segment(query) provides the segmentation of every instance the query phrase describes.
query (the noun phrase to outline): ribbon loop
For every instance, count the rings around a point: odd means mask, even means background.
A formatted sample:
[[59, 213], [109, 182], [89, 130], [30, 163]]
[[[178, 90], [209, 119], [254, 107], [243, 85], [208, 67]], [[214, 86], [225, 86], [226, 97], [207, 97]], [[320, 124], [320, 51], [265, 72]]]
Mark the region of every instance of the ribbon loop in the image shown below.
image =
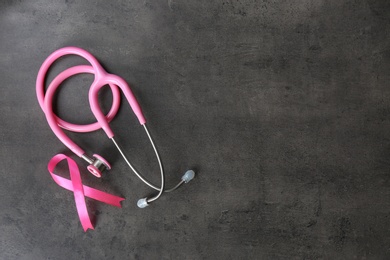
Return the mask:
[[[84, 197], [86, 196], [88, 197], [116, 207], [121, 207], [120, 202], [125, 199], [108, 193], [106, 193], [101, 191], [82, 184], [80, 172], [77, 164], [74, 160], [67, 156], [63, 154], [57, 154], [50, 160], [48, 165], [48, 169], [54, 181], [61, 187], [73, 192], [77, 210], [80, 221], [85, 232], [89, 229], [94, 229], [89, 216], [88, 213]], [[66, 160], [68, 164], [70, 175], [70, 180], [67, 179], [54, 174], [54, 170], [58, 163], [62, 161], [62, 160]]]

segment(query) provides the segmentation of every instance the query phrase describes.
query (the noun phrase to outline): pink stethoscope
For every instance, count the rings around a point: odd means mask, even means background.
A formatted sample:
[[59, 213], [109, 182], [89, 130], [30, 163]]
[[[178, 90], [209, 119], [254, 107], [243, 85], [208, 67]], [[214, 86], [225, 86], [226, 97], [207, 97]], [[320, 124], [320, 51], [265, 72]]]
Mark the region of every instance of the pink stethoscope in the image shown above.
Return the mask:
[[[65, 146], [89, 164], [87, 168], [94, 176], [101, 177], [103, 170], [111, 170], [111, 165], [100, 155], [95, 154], [91, 157], [65, 134], [62, 128], [74, 132], [90, 132], [95, 131], [101, 128], [112, 141], [128, 165], [136, 175], [146, 184], [150, 187], [158, 191], [157, 195], [140, 199], [137, 203], [138, 207], [144, 208], [161, 196], [163, 192], [170, 192], [176, 189], [184, 183], [187, 183], [194, 178], [195, 174], [193, 170], [189, 170], [182, 176], [181, 180], [177, 185], [170, 189], [165, 189], [164, 172], [163, 166], [158, 152], [151, 136], [146, 126], [146, 121], [139, 105], [126, 81], [119, 76], [107, 73], [99, 63], [96, 58], [86, 51], [80, 48], [74, 47], [66, 47], [53, 52], [43, 63], [38, 73], [36, 84], [36, 92], [39, 103], [53, 132]], [[114, 138], [114, 133], [110, 127], [109, 123], [117, 114], [120, 104], [120, 93], [119, 88], [122, 91], [139, 121], [144, 128], [153, 148], [158, 161], [161, 175], [161, 186], [157, 187], [141, 176], [129, 161]], [[63, 81], [70, 77], [82, 73], [87, 73], [94, 74], [95, 78], [89, 90], [89, 103], [92, 111], [97, 120], [95, 123], [83, 125], [72, 124], [56, 116], [53, 110], [53, 101], [54, 95], [57, 89]], [[65, 70], [55, 77], [48, 87], [45, 94], [45, 77], [50, 67], [56, 60], [65, 55], [76, 55], [82, 57], [88, 61], [91, 65], [81, 65], [72, 67]], [[101, 110], [98, 101], [98, 94], [100, 89], [105, 85], [109, 85], [113, 95], [112, 107], [106, 116]]]

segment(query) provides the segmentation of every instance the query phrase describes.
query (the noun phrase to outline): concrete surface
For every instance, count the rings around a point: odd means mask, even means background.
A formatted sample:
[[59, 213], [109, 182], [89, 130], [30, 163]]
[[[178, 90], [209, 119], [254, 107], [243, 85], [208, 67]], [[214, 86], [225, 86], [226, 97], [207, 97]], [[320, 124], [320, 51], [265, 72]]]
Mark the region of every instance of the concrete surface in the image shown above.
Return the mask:
[[[7, 1], [0, 2], [1, 149], [0, 216], [0, 259], [340, 259], [390, 259], [390, 84], [390, 2], [386, 0], [347, 1], [343, 0], [307, 0], [277, 1], [267, 0], [169, 1]], [[196, 180], [144, 210], [136, 208], [137, 199], [153, 193], [132, 174], [102, 131], [89, 134], [69, 134], [90, 153], [98, 153], [106, 157], [115, 167], [100, 181], [89, 175], [81, 161], [83, 183], [125, 197], [122, 210], [87, 199], [89, 210], [96, 220], [96, 230], [84, 233], [78, 220], [72, 194], [56, 185], [47, 171], [47, 162], [56, 153], [69, 153], [52, 133], [36, 100], [35, 79], [41, 63], [54, 50], [69, 44], [85, 48], [97, 57], [108, 71], [120, 75], [130, 83], [143, 109], [166, 166], [168, 184], [174, 184], [188, 167], [198, 170]], [[125, 102], [113, 126], [116, 136], [135, 165], [154, 182], [159, 182], [157, 164], [145, 134]], [[63, 118], [80, 123], [94, 121], [87, 102], [88, 87], [94, 77], [90, 75], [81, 75], [66, 81], [57, 98], [57, 111]], [[75, 58], [65, 58], [52, 69], [49, 79], [64, 68], [85, 61]], [[110, 91], [102, 91], [102, 102], [106, 110], [110, 103]], [[57, 172], [62, 176], [69, 176], [63, 165]]]

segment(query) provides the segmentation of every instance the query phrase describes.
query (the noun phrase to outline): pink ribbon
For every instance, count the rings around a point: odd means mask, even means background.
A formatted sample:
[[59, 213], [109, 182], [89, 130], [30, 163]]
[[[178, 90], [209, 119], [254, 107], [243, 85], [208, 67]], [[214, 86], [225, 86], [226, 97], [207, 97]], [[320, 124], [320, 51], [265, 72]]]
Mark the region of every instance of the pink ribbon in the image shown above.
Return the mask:
[[[94, 229], [94, 228], [89, 217], [84, 197], [86, 196], [88, 197], [116, 207], [121, 207], [120, 202], [124, 200], [124, 198], [118, 197], [87, 186], [82, 184], [82, 182], [79, 169], [75, 161], [69, 157], [63, 154], [56, 154], [50, 161], [48, 165], [48, 169], [54, 181], [60, 186], [68, 190], [73, 191], [77, 210], [79, 217], [81, 223], [85, 232], [89, 229]], [[66, 158], [68, 164], [70, 175], [71, 180], [61, 177], [53, 173], [54, 170], [57, 164]]]

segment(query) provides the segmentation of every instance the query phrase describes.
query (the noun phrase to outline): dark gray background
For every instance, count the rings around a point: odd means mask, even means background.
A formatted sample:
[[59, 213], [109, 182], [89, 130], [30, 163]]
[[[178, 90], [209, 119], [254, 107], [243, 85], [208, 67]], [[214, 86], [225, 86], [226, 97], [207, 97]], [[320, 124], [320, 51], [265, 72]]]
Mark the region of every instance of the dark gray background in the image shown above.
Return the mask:
[[[0, 216], [0, 259], [224, 259], [357, 258], [382, 259], [390, 257], [390, 176], [390, 47], [390, 2], [386, 0], [348, 1], [342, 0], [322, 1], [318, 0], [150, 1], [25, 1], [1, 1], [0, 8], [1, 149]], [[47, 171], [47, 163], [56, 152], [70, 154], [52, 133], [38, 104], [35, 93], [35, 77], [44, 59], [56, 49], [71, 45], [85, 48], [98, 58], [108, 71], [121, 76], [130, 84], [144, 112], [165, 164], [168, 184], [174, 184], [188, 168], [196, 168], [198, 175], [194, 181], [143, 210], [136, 208], [136, 200], [152, 192], [133, 175], [103, 132], [70, 135], [90, 153], [100, 153], [115, 166], [101, 181], [86, 172], [84, 163], [73, 156], [79, 162], [84, 183], [109, 192], [126, 197], [122, 210], [87, 199], [89, 211], [96, 219], [96, 230], [84, 233], [78, 219], [72, 194], [56, 185]], [[119, 114], [112, 125], [118, 140], [134, 163], [148, 178], [158, 183], [158, 167], [145, 133], [124, 101]], [[57, 112], [64, 118], [78, 123], [93, 122], [86, 95], [94, 76], [80, 75], [67, 81], [57, 96]], [[64, 58], [50, 73], [49, 80], [66, 67], [86, 62], [77, 58]], [[103, 91], [101, 100], [106, 110], [110, 105], [110, 91]], [[68, 176], [63, 164], [57, 174]]]

